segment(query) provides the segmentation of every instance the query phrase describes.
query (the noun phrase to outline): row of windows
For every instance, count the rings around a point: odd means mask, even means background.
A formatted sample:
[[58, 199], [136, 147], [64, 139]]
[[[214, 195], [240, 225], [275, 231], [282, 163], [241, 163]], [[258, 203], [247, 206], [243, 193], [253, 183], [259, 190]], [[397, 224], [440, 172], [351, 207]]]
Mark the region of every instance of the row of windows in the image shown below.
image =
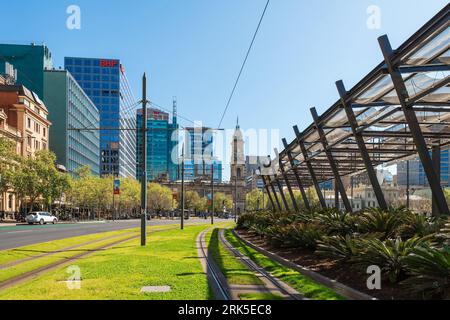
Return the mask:
[[41, 134], [41, 125], [42, 127], [42, 133], [43, 137], [47, 137], [47, 128], [42, 126], [41, 124], [29, 117], [27, 119], [27, 127], [28, 129], [32, 129], [32, 127], [35, 133]]
[[111, 74], [115, 75], [119, 75], [119, 69], [117, 68], [110, 68], [90, 67], [83, 67], [70, 65], [66, 63], [66, 69], [72, 73], [73, 74], [82, 74], [80, 73], [89, 74], [95, 74], [100, 75], [98, 74], [107, 75]]

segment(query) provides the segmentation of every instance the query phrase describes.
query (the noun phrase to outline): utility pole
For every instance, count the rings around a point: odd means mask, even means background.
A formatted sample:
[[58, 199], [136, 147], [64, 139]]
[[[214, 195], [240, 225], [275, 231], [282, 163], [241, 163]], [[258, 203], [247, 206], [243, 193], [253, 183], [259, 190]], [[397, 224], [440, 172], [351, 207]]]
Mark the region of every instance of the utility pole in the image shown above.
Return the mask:
[[142, 170], [141, 185], [141, 246], [146, 246], [147, 240], [146, 230], [147, 228], [147, 95], [146, 84], [147, 80], [144, 72], [143, 79], [142, 87], [143, 92], [142, 103], [142, 149], [141, 166]]
[[185, 202], [184, 181], [185, 172], [184, 161], [184, 145], [183, 143], [182, 155], [181, 174], [182, 183], [181, 184], [181, 218], [181, 230], [184, 230], [184, 220]]
[[211, 202], [211, 225], [214, 225], [214, 161], [212, 161], [211, 166]]
[[235, 214], [235, 219], [234, 219], [237, 224], [237, 202], [238, 198], [237, 191], [237, 175], [236, 173], [235, 180], [235, 204], [234, 208]]

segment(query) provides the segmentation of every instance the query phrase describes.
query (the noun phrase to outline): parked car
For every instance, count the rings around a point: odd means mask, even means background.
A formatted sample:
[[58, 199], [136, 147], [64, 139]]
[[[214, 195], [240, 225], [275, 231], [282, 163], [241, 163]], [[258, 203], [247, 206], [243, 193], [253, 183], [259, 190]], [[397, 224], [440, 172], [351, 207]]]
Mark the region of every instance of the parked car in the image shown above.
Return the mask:
[[42, 225], [49, 223], [56, 224], [58, 221], [58, 217], [54, 216], [48, 212], [31, 212], [30, 214], [26, 216], [26, 222], [29, 224], [33, 224], [38, 223]]

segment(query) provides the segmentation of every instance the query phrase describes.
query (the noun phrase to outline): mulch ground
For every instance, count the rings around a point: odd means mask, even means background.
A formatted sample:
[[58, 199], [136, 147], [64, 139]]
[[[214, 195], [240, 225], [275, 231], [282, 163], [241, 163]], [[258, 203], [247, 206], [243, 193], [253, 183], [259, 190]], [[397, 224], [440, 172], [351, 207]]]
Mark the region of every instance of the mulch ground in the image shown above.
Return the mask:
[[383, 279], [382, 284], [382, 290], [369, 290], [366, 285], [369, 274], [364, 273], [359, 269], [337, 261], [318, 256], [309, 250], [301, 249], [290, 249], [276, 248], [272, 246], [263, 238], [250, 232], [243, 230], [239, 230], [238, 234], [255, 245], [274, 253], [303, 267], [308, 268], [315, 272], [346, 285], [359, 291], [365, 293], [381, 300], [405, 300], [418, 299], [418, 297], [409, 292], [403, 287], [399, 285], [392, 285], [387, 279]]

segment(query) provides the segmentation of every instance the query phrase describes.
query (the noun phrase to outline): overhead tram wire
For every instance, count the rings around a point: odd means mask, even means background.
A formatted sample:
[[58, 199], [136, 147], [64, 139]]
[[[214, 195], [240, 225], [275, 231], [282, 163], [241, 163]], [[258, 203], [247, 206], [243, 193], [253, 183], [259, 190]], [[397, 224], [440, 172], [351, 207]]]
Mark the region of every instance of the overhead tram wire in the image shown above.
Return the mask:
[[261, 16], [255, 32], [244, 60], [237, 78], [235, 82], [234, 86], [230, 95], [218, 126], [218, 128], [220, 128], [222, 124], [228, 110], [236, 89], [245, 66], [251, 51], [257, 35], [259, 31], [261, 25], [266, 13], [270, 0], [267, 0], [267, 1]]

